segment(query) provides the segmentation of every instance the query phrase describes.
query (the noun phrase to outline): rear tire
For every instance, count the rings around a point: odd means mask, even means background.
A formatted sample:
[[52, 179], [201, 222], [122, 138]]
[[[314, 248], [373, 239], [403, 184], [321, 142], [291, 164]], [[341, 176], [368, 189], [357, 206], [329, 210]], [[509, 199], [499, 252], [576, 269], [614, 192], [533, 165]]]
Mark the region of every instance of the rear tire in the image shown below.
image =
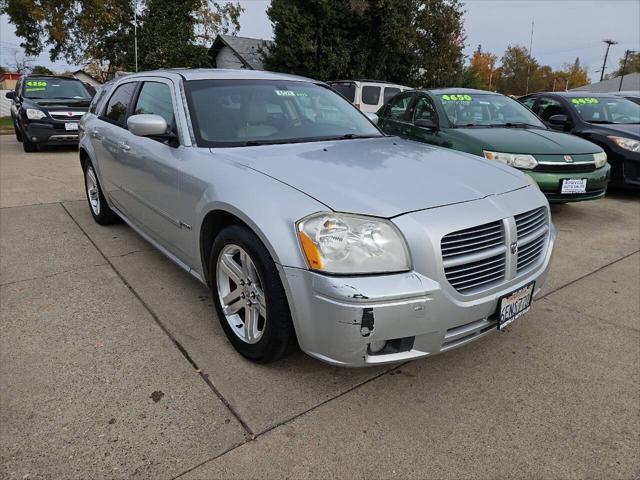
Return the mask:
[[118, 215], [112, 211], [107, 203], [102, 191], [94, 169], [91, 163], [87, 161], [84, 166], [85, 189], [90, 211], [97, 224], [104, 225], [110, 225], [118, 223], [122, 221]]
[[22, 142], [23, 140], [22, 138], [22, 134], [19, 129], [15, 122], [15, 120], [13, 124], [16, 138], [16, 139], [18, 142]]
[[232, 225], [223, 229], [214, 240], [210, 257], [209, 271], [212, 295], [219, 321], [227, 337], [236, 350], [246, 358], [257, 363], [268, 363], [284, 357], [297, 348], [297, 341], [284, 288], [275, 264], [266, 248], [260, 240], [251, 230], [241, 225]]

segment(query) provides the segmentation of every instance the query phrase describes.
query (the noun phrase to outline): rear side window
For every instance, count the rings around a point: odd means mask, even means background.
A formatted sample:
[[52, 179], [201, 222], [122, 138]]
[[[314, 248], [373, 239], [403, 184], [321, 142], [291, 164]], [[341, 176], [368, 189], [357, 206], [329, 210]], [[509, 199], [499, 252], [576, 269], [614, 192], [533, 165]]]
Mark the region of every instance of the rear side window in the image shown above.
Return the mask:
[[386, 103], [393, 97], [399, 93], [400, 93], [400, 89], [399, 88], [391, 87], [386, 87], [384, 90], [384, 103]]
[[332, 89], [339, 93], [343, 96], [348, 100], [353, 103], [355, 100], [356, 85], [352, 83], [334, 83], [329, 85], [333, 88]]
[[364, 86], [362, 89], [362, 103], [369, 105], [378, 105], [381, 91], [381, 87], [373, 86]]
[[131, 98], [136, 87], [136, 82], [130, 82], [125, 84], [118, 86], [109, 100], [105, 110], [104, 118], [114, 123], [124, 127]]
[[162, 116], [165, 120], [170, 130], [174, 131], [175, 121], [172, 97], [170, 88], [167, 84], [156, 82], [145, 82], [140, 91], [135, 107], [134, 114], [154, 114]]
[[109, 88], [102, 88], [94, 97], [90, 105], [89, 110], [90, 113], [96, 114], [99, 105], [106, 95], [109, 90]]

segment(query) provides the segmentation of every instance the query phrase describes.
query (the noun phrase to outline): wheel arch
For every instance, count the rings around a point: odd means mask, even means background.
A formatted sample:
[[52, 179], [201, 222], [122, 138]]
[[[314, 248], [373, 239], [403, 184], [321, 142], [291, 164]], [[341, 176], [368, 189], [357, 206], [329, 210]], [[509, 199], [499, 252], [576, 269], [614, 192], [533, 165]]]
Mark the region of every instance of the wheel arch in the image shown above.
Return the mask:
[[245, 227], [257, 236], [263, 244], [276, 264], [279, 264], [279, 258], [272, 244], [268, 241], [267, 236], [256, 224], [240, 212], [228, 206], [224, 206], [218, 205], [208, 211], [201, 222], [198, 236], [199, 250], [202, 271], [205, 282], [210, 286], [210, 274], [209, 270], [211, 247], [216, 236], [225, 228], [231, 225], [240, 225]]

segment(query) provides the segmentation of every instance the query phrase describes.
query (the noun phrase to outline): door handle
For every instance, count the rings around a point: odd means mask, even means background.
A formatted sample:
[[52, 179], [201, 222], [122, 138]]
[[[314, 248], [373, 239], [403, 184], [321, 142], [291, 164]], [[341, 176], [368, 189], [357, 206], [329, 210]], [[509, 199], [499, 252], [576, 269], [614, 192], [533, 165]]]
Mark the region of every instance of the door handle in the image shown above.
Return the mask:
[[119, 142], [119, 148], [124, 151], [129, 151], [131, 148], [126, 142], [122, 141], [123, 142]]

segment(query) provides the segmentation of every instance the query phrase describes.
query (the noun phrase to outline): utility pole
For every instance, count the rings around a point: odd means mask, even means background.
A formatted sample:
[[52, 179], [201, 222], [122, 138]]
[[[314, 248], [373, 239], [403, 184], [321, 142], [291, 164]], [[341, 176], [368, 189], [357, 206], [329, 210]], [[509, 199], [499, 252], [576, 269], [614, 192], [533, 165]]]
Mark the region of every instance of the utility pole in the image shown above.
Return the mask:
[[619, 88], [618, 91], [621, 91], [622, 86], [625, 73], [626, 64], [628, 59], [629, 54], [633, 53], [635, 51], [630, 50], [626, 50], [621, 73], [620, 78]]
[[134, 49], [135, 67], [135, 71], [138, 72], [138, 56], [137, 35], [137, 0], [134, 0]]
[[532, 54], [533, 32], [534, 34], [534, 21], [532, 21], [531, 33], [530, 40], [529, 57], [527, 64], [527, 69], [526, 90], [525, 95], [527, 95], [529, 90], [530, 71], [531, 67], [531, 63], [533, 59]]
[[602, 66], [600, 81], [603, 81], [609, 50], [611, 46], [611, 45], [615, 45], [619, 43], [618, 42], [610, 39], [606, 39], [602, 41], [604, 42], [603, 43], [607, 44], [607, 46], [603, 64], [603, 68]]

